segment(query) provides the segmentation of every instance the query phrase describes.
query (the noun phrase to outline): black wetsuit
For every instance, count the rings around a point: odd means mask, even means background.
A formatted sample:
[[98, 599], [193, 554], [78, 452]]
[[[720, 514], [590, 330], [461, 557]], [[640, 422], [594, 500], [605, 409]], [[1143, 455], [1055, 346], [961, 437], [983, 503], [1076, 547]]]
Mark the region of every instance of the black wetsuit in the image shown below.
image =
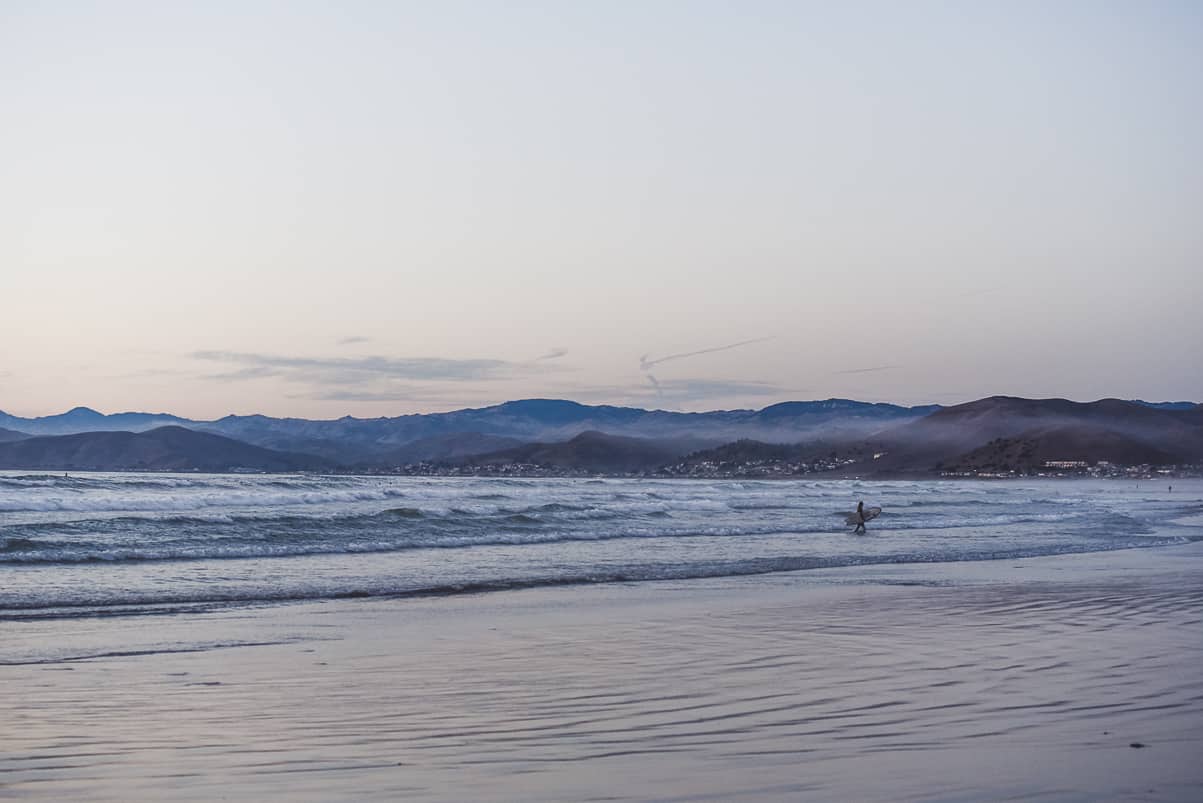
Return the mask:
[[857, 526], [853, 533], [860, 533], [866, 531], [864, 515], [863, 501], [858, 502], [857, 511]]

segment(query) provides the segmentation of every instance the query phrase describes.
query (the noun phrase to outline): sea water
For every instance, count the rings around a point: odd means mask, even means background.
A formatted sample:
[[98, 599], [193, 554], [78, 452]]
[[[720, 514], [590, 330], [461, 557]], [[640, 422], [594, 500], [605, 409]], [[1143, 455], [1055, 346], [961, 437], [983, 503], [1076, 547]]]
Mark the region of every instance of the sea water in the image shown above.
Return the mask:
[[[171, 612], [296, 600], [471, 593], [526, 587], [752, 575], [830, 567], [1017, 558], [1167, 545], [1197, 538], [1198, 528], [1176, 526], [1173, 519], [1203, 512], [1203, 482], [1177, 481], [1174, 493], [1161, 481], [996, 481], [922, 482], [427, 478], [357, 476], [94, 473], [67, 476], [0, 471], [0, 619], [23, 619]], [[844, 519], [861, 500], [884, 511], [864, 535], [854, 535]]]

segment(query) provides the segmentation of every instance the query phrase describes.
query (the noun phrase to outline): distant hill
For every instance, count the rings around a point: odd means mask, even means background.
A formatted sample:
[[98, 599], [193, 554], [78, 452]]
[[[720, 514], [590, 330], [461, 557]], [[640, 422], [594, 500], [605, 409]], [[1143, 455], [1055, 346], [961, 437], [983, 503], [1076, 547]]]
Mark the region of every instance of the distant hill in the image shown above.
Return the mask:
[[0, 425], [32, 434], [60, 434], [104, 430], [143, 431], [169, 423], [230, 437], [270, 449], [308, 453], [345, 463], [393, 460], [406, 444], [424, 443], [418, 450], [444, 442], [452, 449], [441, 455], [427, 451], [434, 460], [456, 456], [457, 439], [436, 439], [473, 433], [524, 442], [557, 442], [591, 430], [643, 438], [693, 438], [715, 444], [748, 437], [778, 444], [823, 437], [864, 437], [895, 424], [920, 418], [939, 408], [931, 406], [911, 407], [836, 399], [788, 402], [757, 410], [739, 410], [692, 413], [602, 405], [587, 405], [567, 400], [527, 399], [482, 408], [368, 419], [345, 417], [328, 421], [255, 415], [226, 417], [212, 421], [191, 421], [166, 414], [120, 413], [108, 417], [87, 408], [77, 408], [65, 414], [38, 418], [21, 418], [0, 413]]
[[180, 425], [192, 422], [173, 415], [156, 413], [126, 412], [106, 415], [86, 407], [77, 407], [65, 413], [35, 418], [21, 418], [0, 411], [0, 427], [9, 427], [31, 435], [55, 435], [102, 431], [142, 431], [165, 425]]
[[746, 439], [691, 453], [662, 467], [659, 473], [669, 476], [685, 476], [777, 477], [839, 470], [857, 462], [871, 460], [877, 447], [870, 441], [810, 441], [793, 444], [772, 444]]
[[240, 468], [265, 471], [288, 471], [329, 468], [329, 461], [307, 455], [273, 451], [214, 434], [195, 432], [179, 426], [165, 426], [143, 433], [121, 432], [93, 432], [56, 436], [39, 436], [0, 444], [0, 468], [59, 470], [175, 470], [226, 471]]
[[30, 437], [28, 434], [0, 427], [0, 443], [15, 441], [25, 439]]
[[[758, 410], [733, 410], [690, 413], [580, 403], [553, 399], [526, 399], [482, 408], [371, 419], [312, 420], [249, 415], [194, 422], [163, 413], [121, 413], [107, 416], [82, 406], [61, 415], [27, 419], [0, 413], [0, 427], [30, 435], [63, 434], [72, 430], [146, 432], [165, 424], [229, 438], [276, 453], [309, 456], [307, 465], [382, 468], [425, 462], [438, 463], [478, 456], [600, 471], [639, 471], [651, 469], [656, 459], [677, 460], [688, 453], [725, 444], [726, 452], [690, 457], [699, 461], [737, 462], [736, 453], [747, 454], [747, 460], [790, 461], [846, 466], [848, 475], [927, 474], [965, 466], [1005, 464], [1020, 467], [1042, 460], [1077, 459], [1167, 463], [1203, 462], [1203, 407], [1189, 402], [1153, 402], [1106, 399], [1088, 403], [996, 396], [946, 408], [932, 405], [912, 407], [838, 399], [784, 402]], [[21, 437], [0, 433], [0, 443]], [[628, 438], [624, 446], [605, 438]]]
[[799, 459], [806, 448], [799, 444], [772, 444], [750, 439], [742, 439], [713, 448], [696, 451], [684, 456], [680, 462], [687, 465], [696, 465], [704, 463], [741, 465], [759, 462], [782, 462]]
[[926, 472], [981, 465], [984, 460], [1018, 469], [1048, 460], [1104, 460], [1128, 464], [1151, 463], [1166, 464], [1203, 462], [1203, 407], [1195, 405], [1188, 409], [1163, 408], [1111, 398], [1083, 404], [1062, 399], [1033, 400], [1011, 397], [992, 397], [936, 411], [928, 417], [882, 432], [873, 447], [886, 455], [865, 468], [877, 473]]
[[835, 476], [929, 476], [939, 473], [1036, 473], [1046, 469], [1046, 461], [1081, 461], [1092, 465], [1102, 461], [1120, 465], [1172, 465], [1203, 464], [1203, 406], [1152, 405], [1111, 399], [1082, 404], [1061, 399], [1032, 400], [1010, 397], [993, 397], [936, 411], [929, 416], [882, 431], [869, 438], [838, 438], [785, 445], [742, 440], [690, 454], [664, 469], [669, 475], [776, 476], [832, 470]]
[[1010, 471], [1033, 473], [1045, 469], [1046, 461], [1082, 461], [1093, 464], [1103, 461], [1124, 465], [1162, 465], [1189, 462], [1184, 456], [1119, 433], [1091, 427], [1079, 426], [1034, 430], [1014, 438], [999, 438], [946, 462], [943, 469], [955, 472], [985, 472]]
[[552, 469], [579, 470], [602, 473], [626, 473], [650, 471], [690, 451], [691, 446], [688, 442], [644, 439], [590, 431], [578, 435], [567, 441], [550, 443], [532, 443], [509, 449], [464, 459], [464, 463], [482, 466], [512, 463], [532, 464]]
[[523, 442], [517, 439], [474, 432], [457, 432], [416, 440], [398, 448], [381, 454], [370, 460], [374, 464], [393, 466], [450, 460], [501, 451], [507, 449], [522, 446]]

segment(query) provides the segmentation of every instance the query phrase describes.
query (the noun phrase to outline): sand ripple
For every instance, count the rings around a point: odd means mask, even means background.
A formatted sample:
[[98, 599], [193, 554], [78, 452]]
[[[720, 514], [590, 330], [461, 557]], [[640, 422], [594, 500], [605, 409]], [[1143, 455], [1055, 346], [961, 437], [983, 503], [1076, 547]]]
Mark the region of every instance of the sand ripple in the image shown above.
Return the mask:
[[662, 604], [626, 603], [617, 589], [580, 598], [571, 590], [527, 592], [508, 608], [482, 597], [469, 624], [462, 618], [469, 602], [375, 603], [360, 609], [315, 607], [302, 626], [244, 612], [193, 623], [204, 629], [243, 616], [257, 628], [297, 629], [336, 640], [295, 643], [296, 632], [274, 634], [286, 644], [0, 668], [2, 687], [24, 692], [0, 698], [5, 737], [0, 766], [0, 794], [106, 798], [397, 798], [536, 800], [883, 799], [982, 798], [1197, 800], [1203, 777], [1196, 758], [1203, 739], [1203, 590], [1194, 574], [1130, 579], [967, 586], [851, 586], [764, 594], [751, 585], [665, 586]]

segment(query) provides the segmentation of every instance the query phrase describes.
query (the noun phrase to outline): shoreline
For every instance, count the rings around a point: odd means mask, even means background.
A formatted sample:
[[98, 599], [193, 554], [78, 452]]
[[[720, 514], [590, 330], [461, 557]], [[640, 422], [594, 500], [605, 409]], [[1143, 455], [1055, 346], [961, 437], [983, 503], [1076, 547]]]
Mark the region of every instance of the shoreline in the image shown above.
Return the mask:
[[409, 472], [389, 470], [369, 471], [321, 471], [317, 470], [273, 471], [206, 470], [183, 468], [170, 469], [61, 467], [57, 468], [8, 466], [0, 468], [0, 477], [4, 472], [38, 474], [49, 476], [77, 474], [139, 474], [199, 476], [295, 476], [383, 478], [529, 480], [553, 479], [576, 480], [650, 480], [695, 482], [734, 481], [789, 482], [793, 481], [882, 482], [1106, 481], [1123, 482], [1144, 482], [1203, 479], [1203, 469], [1195, 465], [1174, 465], [1172, 474], [1115, 475], [1107, 474], [959, 474], [923, 470], [891, 472], [867, 475], [842, 474], [835, 477], [836, 471], [793, 474], [744, 475], [739, 474], [681, 475], [651, 473], [558, 473], [552, 469], [545, 473], [471, 473]]

